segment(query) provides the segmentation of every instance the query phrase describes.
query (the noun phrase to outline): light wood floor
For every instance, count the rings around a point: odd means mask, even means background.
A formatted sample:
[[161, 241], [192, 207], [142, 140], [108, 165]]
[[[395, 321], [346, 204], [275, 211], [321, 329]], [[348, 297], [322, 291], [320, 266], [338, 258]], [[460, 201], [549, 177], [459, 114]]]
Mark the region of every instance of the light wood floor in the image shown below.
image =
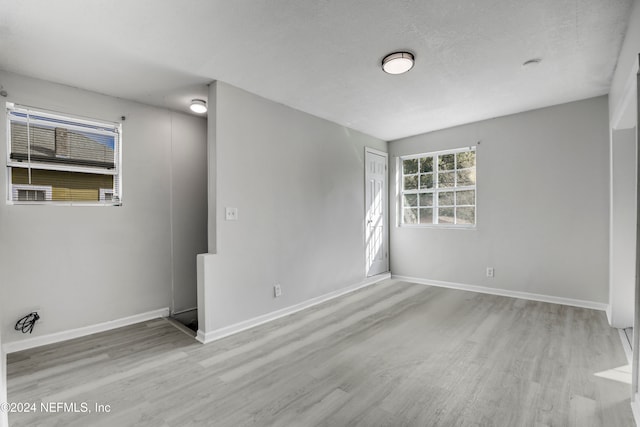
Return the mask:
[[[9, 414], [10, 426], [285, 426], [608, 426], [633, 426], [628, 384], [594, 375], [627, 364], [617, 331], [608, 327], [604, 312], [399, 282], [387, 281], [208, 345], [202, 345], [161, 319], [75, 340], [8, 355], [8, 393], [10, 402], [47, 402], [86, 403], [93, 413], [53, 413]], [[95, 413], [95, 403], [110, 405], [110, 413]]]

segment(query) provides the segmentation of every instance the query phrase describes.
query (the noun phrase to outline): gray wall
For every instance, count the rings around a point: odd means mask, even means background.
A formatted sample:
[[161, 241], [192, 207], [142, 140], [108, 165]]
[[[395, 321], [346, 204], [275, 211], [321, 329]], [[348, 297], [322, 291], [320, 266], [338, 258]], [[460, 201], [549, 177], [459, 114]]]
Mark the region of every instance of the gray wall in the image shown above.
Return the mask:
[[[217, 244], [208, 243], [218, 254], [206, 258], [208, 265], [204, 279], [206, 299], [203, 304], [209, 314], [206, 329], [213, 330], [294, 305], [363, 281], [365, 277], [364, 220], [364, 146], [386, 151], [385, 142], [259, 97], [226, 84], [219, 82], [211, 88], [209, 101], [216, 99], [216, 130], [210, 130], [210, 150], [215, 149], [215, 164], [210, 164], [210, 186], [215, 187], [216, 199], [209, 217], [210, 237], [217, 240]], [[238, 207], [238, 221], [224, 221], [225, 207]], [[274, 283], [281, 283], [283, 294], [281, 298], [273, 298]]]
[[[172, 300], [172, 280], [175, 290], [176, 308], [194, 306], [196, 299], [196, 254], [206, 250], [206, 180], [206, 120], [192, 116], [7, 73], [0, 73], [0, 80], [9, 94], [7, 101], [82, 116], [115, 121], [126, 115], [123, 125], [123, 207], [102, 207], [9, 205], [0, 200], [0, 248], [1, 294], [3, 339], [5, 343], [28, 337], [12, 329], [15, 321], [34, 308], [41, 308], [43, 322], [37, 325], [33, 336], [63, 331], [130, 316], [169, 306]], [[0, 175], [0, 196], [6, 201], [6, 172]], [[7, 134], [4, 108], [0, 118], [0, 135]], [[0, 151], [0, 163], [6, 164], [6, 149]]]
[[635, 272], [636, 248], [636, 138], [635, 129], [612, 131], [611, 160], [611, 209], [610, 242], [610, 307], [609, 316], [612, 326], [620, 328], [632, 327], [634, 318]]
[[[640, 0], [635, 0], [632, 9], [629, 19], [628, 27], [616, 67], [612, 81], [609, 94], [609, 113], [611, 117], [620, 123], [615, 123], [615, 128], [629, 128], [634, 126], [637, 120], [636, 109], [636, 96], [635, 73], [638, 69], [638, 56], [640, 53]], [[625, 95], [630, 94], [629, 106], [625, 105]], [[631, 82], [631, 87], [626, 86]]]
[[[391, 269], [394, 275], [488, 287], [603, 303], [608, 301], [609, 154], [608, 149], [607, 96], [586, 100], [489, 120], [391, 142], [389, 146], [393, 178], [397, 156], [469, 146], [480, 140], [477, 152], [477, 228], [472, 230], [397, 227], [395, 203], [391, 203]], [[485, 278], [485, 268], [495, 267], [495, 278]], [[396, 195], [395, 180], [391, 178], [391, 194]]]
[[205, 119], [183, 114], [172, 112], [171, 154], [172, 170], [172, 202], [171, 223], [172, 230], [173, 298], [173, 310], [178, 311], [197, 308], [197, 255], [207, 250], [207, 123]]
[[[0, 327], [0, 403], [7, 402], [6, 372], [6, 356], [2, 349], [2, 332]], [[8, 417], [6, 411], [0, 411], [0, 427], [8, 427]], [[2, 311], [0, 307], [0, 315]]]

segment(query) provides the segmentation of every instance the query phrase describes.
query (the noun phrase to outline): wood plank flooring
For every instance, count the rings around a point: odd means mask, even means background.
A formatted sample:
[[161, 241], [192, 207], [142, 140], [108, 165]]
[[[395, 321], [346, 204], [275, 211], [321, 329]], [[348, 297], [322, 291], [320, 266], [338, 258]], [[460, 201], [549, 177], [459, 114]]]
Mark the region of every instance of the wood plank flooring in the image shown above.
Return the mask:
[[[201, 345], [163, 319], [8, 355], [8, 401], [37, 404], [35, 413], [9, 413], [10, 426], [448, 426], [625, 426], [633, 426], [628, 384], [594, 375], [627, 364], [617, 331], [608, 327], [604, 312], [426, 286], [389, 280], [208, 345]], [[43, 412], [42, 401], [60, 412]], [[97, 412], [95, 404], [109, 406], [109, 412]], [[57, 402], [67, 403], [68, 407], [57, 407]]]

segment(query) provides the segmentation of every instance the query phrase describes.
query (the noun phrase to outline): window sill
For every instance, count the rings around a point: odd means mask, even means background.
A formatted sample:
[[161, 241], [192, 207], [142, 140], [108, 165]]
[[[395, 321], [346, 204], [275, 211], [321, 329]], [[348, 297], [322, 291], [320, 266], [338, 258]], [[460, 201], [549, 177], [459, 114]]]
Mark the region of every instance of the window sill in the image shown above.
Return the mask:
[[92, 202], [64, 202], [42, 201], [12, 201], [8, 200], [6, 205], [36, 205], [59, 206], [84, 206], [107, 207], [115, 207], [122, 206], [122, 202], [118, 203]]
[[430, 229], [442, 229], [465, 230], [469, 230], [473, 231], [477, 230], [477, 225], [458, 225], [452, 224], [444, 225], [440, 225], [432, 224], [434, 225], [424, 224], [401, 224], [396, 227], [403, 228], [407, 228]]

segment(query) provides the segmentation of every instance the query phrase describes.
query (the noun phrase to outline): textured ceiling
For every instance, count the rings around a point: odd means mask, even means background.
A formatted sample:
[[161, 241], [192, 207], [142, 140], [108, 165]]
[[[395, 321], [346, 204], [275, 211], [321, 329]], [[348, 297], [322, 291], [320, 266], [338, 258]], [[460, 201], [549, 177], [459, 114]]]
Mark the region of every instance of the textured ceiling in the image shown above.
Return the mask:
[[[610, 83], [633, 0], [348, 0], [127, 0], [30, 0], [26, 1], [0, 0], [0, 69], [155, 105], [184, 110], [190, 98], [206, 96], [206, 82], [221, 80], [267, 98], [386, 140], [389, 140], [488, 118], [609, 93]], [[416, 54], [416, 66], [406, 75], [393, 76], [382, 73], [379, 63], [385, 55], [396, 50], [408, 50]], [[523, 67], [521, 63], [536, 56], [544, 60], [535, 67]]]

